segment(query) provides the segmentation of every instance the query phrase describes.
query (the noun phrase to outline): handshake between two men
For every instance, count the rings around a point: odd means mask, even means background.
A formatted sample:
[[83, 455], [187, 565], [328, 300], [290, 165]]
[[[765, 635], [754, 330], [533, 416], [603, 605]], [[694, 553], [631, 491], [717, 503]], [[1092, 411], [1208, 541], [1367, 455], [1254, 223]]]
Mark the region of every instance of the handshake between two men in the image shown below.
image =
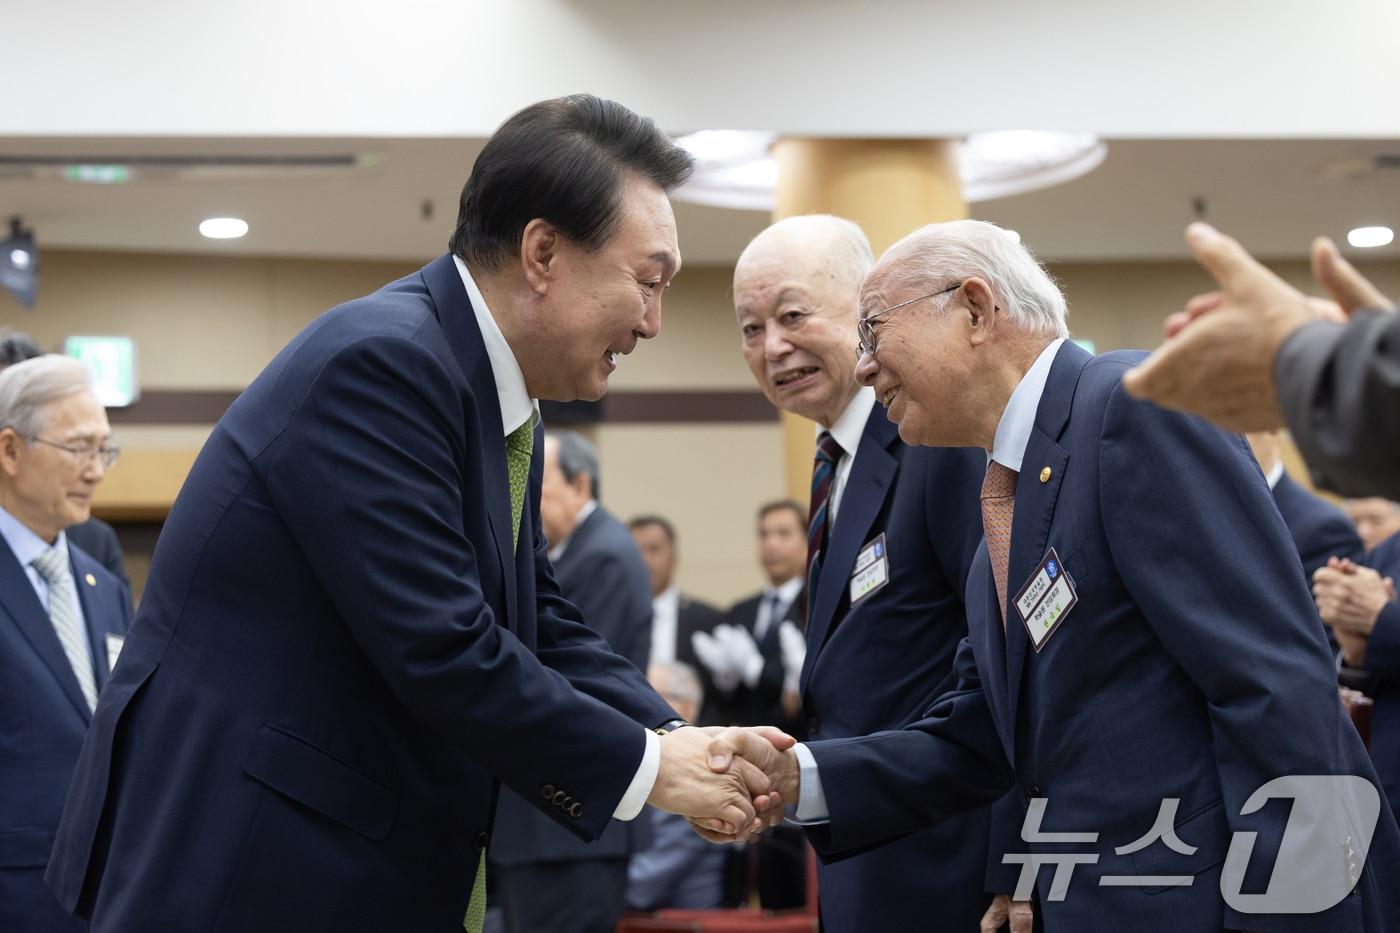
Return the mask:
[[654, 807], [684, 816], [699, 835], [714, 843], [741, 843], [784, 819], [784, 806], [799, 801], [800, 769], [793, 748], [797, 740], [773, 726], [750, 727], [686, 727], [661, 736], [661, 758], [657, 778], [647, 802]]

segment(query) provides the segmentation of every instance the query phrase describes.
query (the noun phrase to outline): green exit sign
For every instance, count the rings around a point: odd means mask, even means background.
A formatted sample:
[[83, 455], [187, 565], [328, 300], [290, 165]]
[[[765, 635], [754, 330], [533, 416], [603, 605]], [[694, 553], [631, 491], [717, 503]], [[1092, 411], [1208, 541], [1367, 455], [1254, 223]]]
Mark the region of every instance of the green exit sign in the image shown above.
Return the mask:
[[106, 407], [124, 407], [133, 403], [139, 396], [139, 392], [134, 341], [129, 336], [70, 336], [64, 343], [65, 354], [86, 364], [93, 373], [98, 400]]

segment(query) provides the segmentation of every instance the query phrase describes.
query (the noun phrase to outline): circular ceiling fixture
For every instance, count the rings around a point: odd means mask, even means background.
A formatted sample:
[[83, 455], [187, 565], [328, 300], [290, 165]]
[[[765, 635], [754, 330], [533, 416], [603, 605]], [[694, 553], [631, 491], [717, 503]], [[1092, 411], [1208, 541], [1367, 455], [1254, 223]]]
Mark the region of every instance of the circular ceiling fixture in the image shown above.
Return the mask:
[[[970, 203], [1011, 196], [1057, 185], [1089, 173], [1106, 158], [1107, 146], [1092, 133], [1011, 130], [972, 134], [958, 144], [958, 159], [964, 199]], [[779, 136], [769, 132], [730, 130], [705, 130], [681, 137], [676, 141], [696, 159], [696, 170], [691, 179], [674, 193], [680, 201], [733, 209], [772, 211], [779, 169], [769, 150]]]
[[250, 227], [243, 219], [232, 217], [215, 217], [206, 219], [199, 224], [199, 231], [204, 237], [212, 239], [235, 239], [246, 235]]
[[1357, 248], [1376, 248], [1388, 245], [1394, 240], [1394, 233], [1391, 228], [1383, 226], [1366, 226], [1351, 229], [1346, 237], [1350, 245]]

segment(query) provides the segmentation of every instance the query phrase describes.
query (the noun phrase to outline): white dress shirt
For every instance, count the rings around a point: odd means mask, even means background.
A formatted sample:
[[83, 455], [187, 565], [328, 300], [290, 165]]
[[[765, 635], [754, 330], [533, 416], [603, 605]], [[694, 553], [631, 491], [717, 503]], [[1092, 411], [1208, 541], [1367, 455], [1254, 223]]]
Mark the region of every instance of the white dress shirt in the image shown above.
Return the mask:
[[874, 390], [870, 387], [861, 387], [834, 424], [824, 429], [819, 427], [818, 434], [823, 430], [827, 430], [842, 448], [844, 453], [836, 464], [828, 500], [828, 526], [834, 529], [840, 505], [853, 465], [858, 448], [876, 401]]
[[[804, 580], [803, 576], [799, 575], [776, 587], [769, 585], [764, 587], [756, 618], [753, 636], [755, 641], [761, 643], [772, 625], [781, 621], [801, 590]], [[773, 611], [775, 594], [776, 598], [776, 612]]]
[[674, 584], [652, 599], [653, 613], [651, 635], [650, 664], [668, 664], [676, 661], [676, 644], [678, 631], [679, 590], [678, 585]]
[[[527, 422], [537, 408], [537, 402], [529, 397], [518, 361], [502, 333], [480, 290], [462, 259], [454, 255], [454, 261], [473, 309], [496, 384], [504, 434], [508, 435]], [[646, 739], [644, 755], [635, 775], [613, 814], [618, 820], [632, 820], [641, 812], [657, 778], [660, 761], [660, 739], [652, 730], [643, 728]]]
[[1284, 463], [1280, 460], [1275, 462], [1274, 466], [1270, 469], [1266, 475], [1266, 480], [1270, 489], [1273, 491], [1284, 474], [1285, 470]]
[[[1064, 338], [1056, 338], [1047, 345], [1024, 375], [1013, 392], [999, 420], [989, 458], [1019, 473], [1051, 367]], [[798, 743], [794, 749], [800, 768], [799, 802], [795, 814], [798, 823], [822, 823], [830, 818], [815, 758], [803, 743]]]

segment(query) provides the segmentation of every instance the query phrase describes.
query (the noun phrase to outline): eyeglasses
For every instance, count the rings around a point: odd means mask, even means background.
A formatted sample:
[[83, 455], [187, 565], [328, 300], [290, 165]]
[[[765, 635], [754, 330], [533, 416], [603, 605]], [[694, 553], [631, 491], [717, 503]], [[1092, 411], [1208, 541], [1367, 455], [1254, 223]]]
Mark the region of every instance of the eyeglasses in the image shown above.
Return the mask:
[[873, 355], [876, 351], [874, 320], [913, 303], [948, 293], [957, 289], [964, 283], [960, 281], [941, 290], [904, 301], [893, 306], [858, 319], [857, 326], [859, 341], [856, 349], [857, 359], [867, 355]]
[[94, 461], [99, 461], [105, 469], [110, 469], [118, 460], [120, 453], [120, 448], [115, 446], [98, 446], [94, 445], [70, 446], [37, 437], [26, 438], [33, 442], [38, 443], [61, 450], [78, 459], [80, 463], [85, 465]]

